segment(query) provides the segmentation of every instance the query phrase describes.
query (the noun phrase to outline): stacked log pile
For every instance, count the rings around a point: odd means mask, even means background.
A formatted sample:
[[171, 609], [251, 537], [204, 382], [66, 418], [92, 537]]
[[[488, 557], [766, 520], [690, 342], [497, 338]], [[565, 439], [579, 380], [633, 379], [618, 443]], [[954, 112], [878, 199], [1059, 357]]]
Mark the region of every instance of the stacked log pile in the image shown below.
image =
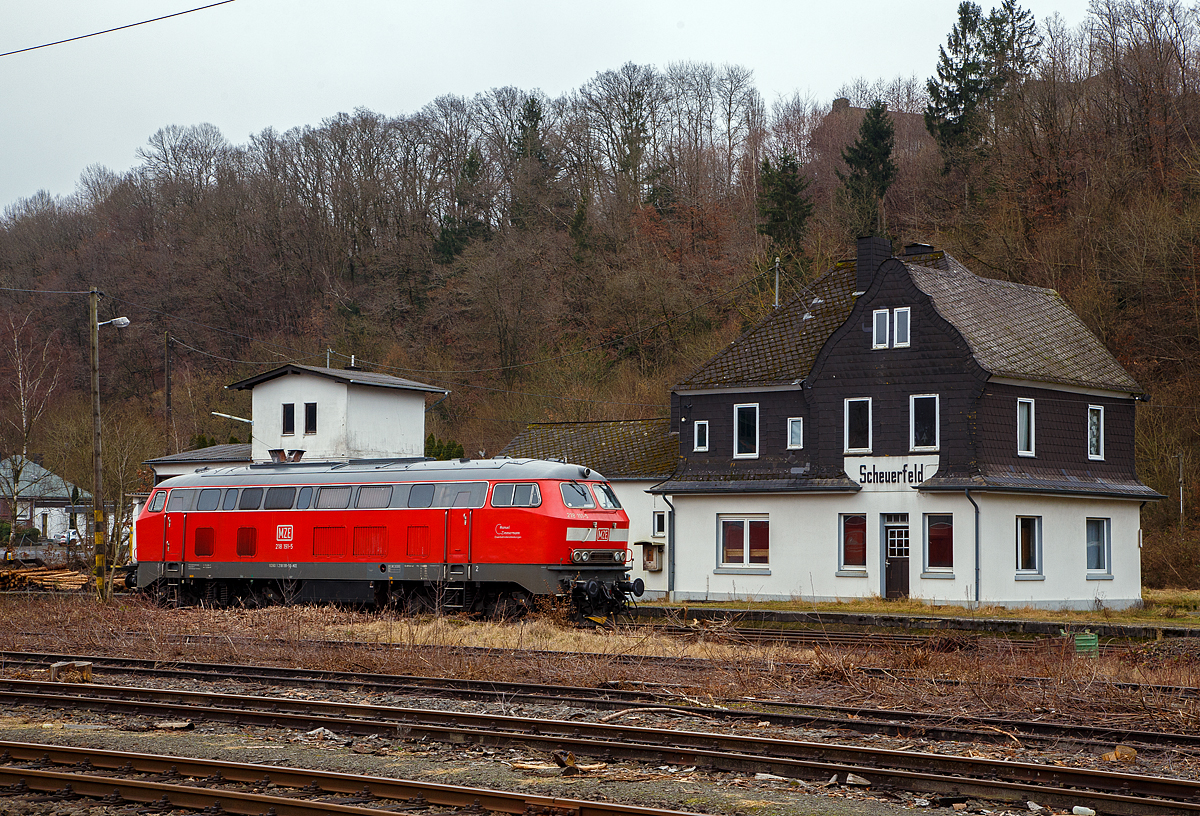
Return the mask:
[[77, 591], [91, 583], [90, 576], [73, 570], [40, 566], [25, 567], [0, 568], [0, 590], [7, 591], [33, 589], [42, 589], [62, 591]]

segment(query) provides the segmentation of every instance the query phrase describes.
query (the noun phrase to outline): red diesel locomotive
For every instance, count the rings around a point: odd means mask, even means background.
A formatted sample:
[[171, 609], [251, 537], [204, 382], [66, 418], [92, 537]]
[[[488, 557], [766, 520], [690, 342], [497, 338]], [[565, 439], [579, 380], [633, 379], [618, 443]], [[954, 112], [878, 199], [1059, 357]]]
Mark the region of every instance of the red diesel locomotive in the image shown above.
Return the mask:
[[583, 466], [542, 460], [494, 459], [442, 461], [410, 460], [276, 464], [206, 470], [172, 478], [156, 486], [136, 522], [137, 587], [170, 602], [255, 605], [304, 601], [391, 603], [476, 613], [503, 614], [523, 610], [538, 596], [570, 596], [579, 616], [615, 615], [644, 590], [641, 580], [628, 581], [628, 518], [603, 476]]

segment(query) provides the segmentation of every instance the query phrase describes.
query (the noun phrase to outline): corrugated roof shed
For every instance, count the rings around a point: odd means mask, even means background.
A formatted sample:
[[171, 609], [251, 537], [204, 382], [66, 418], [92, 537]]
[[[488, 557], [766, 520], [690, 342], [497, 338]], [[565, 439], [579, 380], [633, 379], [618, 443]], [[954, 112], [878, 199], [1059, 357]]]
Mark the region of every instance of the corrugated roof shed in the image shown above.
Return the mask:
[[670, 418], [603, 421], [568, 423], [532, 423], [506, 446], [500, 454], [517, 458], [558, 459], [592, 468], [611, 480], [660, 480], [668, 478], [674, 471], [679, 460], [678, 439], [669, 435]]

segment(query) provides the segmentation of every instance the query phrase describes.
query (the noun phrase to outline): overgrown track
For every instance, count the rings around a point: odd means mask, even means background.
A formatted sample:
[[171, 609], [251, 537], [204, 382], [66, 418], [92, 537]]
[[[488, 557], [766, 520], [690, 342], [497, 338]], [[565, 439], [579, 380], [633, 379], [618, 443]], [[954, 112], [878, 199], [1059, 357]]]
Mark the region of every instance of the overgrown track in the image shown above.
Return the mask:
[[[328, 814], [392, 815], [398, 809], [415, 814], [429, 812], [431, 805], [466, 813], [552, 813], [567, 816], [682, 816], [677, 811], [545, 797], [405, 780], [262, 765], [27, 743], [0, 742], [0, 796], [22, 796], [21, 784], [30, 791], [74, 793], [115, 802], [166, 803], [179, 808], [258, 815], [272, 809], [277, 816], [324, 816]], [[289, 789], [291, 796], [278, 795], [278, 789]]]
[[135, 714], [305, 730], [317, 727], [358, 735], [380, 734], [402, 739], [503, 746], [522, 744], [548, 750], [568, 750], [580, 755], [654, 763], [682, 764], [730, 772], [767, 773], [799, 779], [828, 780], [833, 775], [857, 774], [876, 784], [925, 793], [955, 793], [1007, 802], [1030, 798], [1064, 808], [1082, 804], [1108, 814], [1200, 813], [1200, 781], [1157, 777], [989, 759], [724, 734], [397, 707], [110, 686], [41, 683], [9, 680], [0, 684], [0, 702], [8, 707], [22, 705], [54, 709], [79, 709], [110, 714]]

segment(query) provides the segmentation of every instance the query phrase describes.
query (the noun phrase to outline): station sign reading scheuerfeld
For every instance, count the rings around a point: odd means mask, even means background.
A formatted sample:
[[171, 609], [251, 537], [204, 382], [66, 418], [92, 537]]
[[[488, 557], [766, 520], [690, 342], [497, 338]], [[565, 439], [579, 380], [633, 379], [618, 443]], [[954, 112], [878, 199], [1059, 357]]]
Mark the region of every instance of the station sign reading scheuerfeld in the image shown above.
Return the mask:
[[934, 455], [881, 457], [845, 457], [844, 461], [845, 471], [848, 476], [859, 483], [864, 491], [901, 491], [910, 490], [937, 473], [940, 456]]

